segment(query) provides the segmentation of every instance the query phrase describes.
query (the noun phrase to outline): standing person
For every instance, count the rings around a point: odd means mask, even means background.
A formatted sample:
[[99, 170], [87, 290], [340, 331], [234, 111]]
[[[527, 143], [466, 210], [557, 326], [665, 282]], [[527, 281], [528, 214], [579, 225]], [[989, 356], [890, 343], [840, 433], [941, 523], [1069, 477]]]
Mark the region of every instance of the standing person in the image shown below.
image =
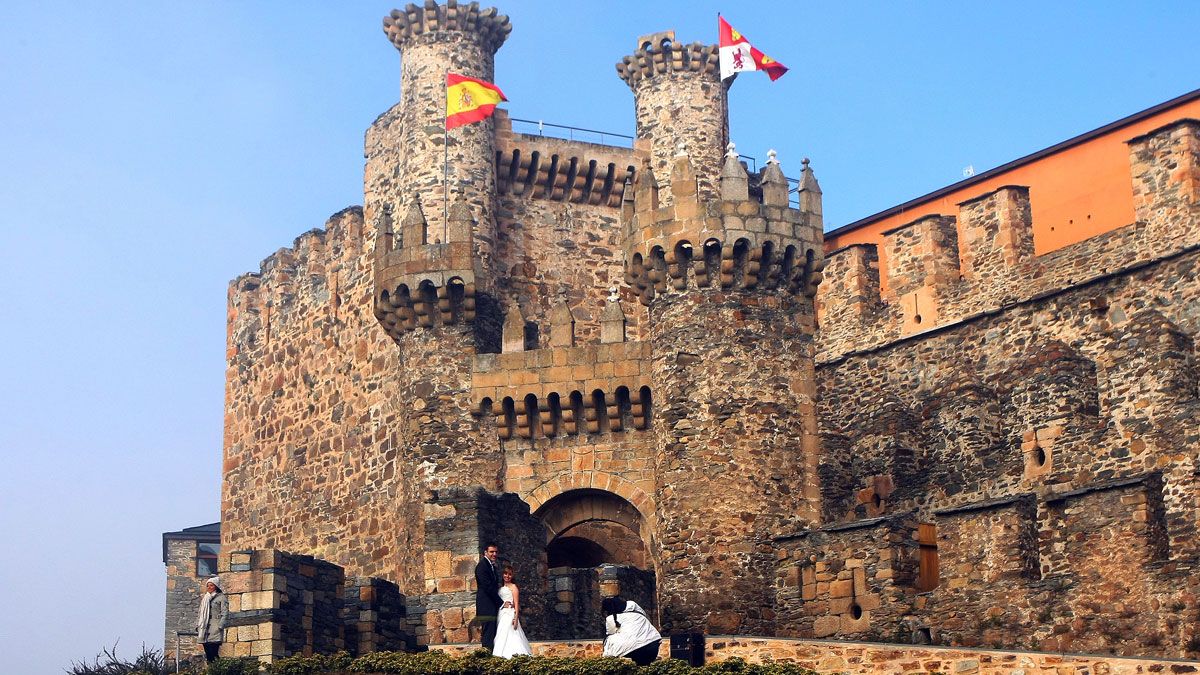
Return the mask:
[[645, 612], [636, 602], [624, 600], [618, 596], [606, 598], [602, 601], [602, 610], [605, 615], [606, 633], [603, 649], [603, 656], [629, 657], [638, 665], [645, 666], [657, 659], [661, 641], [661, 634], [654, 628]]
[[219, 577], [215, 576], [208, 579], [205, 584], [206, 592], [201, 598], [197, 623], [197, 641], [203, 645], [206, 662], [211, 662], [218, 658], [219, 649], [222, 642], [228, 614], [228, 603], [227, 598], [220, 587]]
[[531, 655], [531, 647], [519, 621], [520, 607], [520, 598], [519, 589], [515, 582], [515, 574], [512, 566], [505, 566], [502, 573], [503, 586], [498, 590], [502, 603], [498, 616], [493, 655], [508, 659], [517, 655]]
[[482, 646], [489, 651], [493, 651], [497, 627], [497, 615], [503, 602], [498, 594], [501, 582], [498, 566], [499, 548], [493, 543], [488, 543], [484, 549], [484, 557], [477, 565], [475, 571], [476, 589], [476, 620], [482, 624]]

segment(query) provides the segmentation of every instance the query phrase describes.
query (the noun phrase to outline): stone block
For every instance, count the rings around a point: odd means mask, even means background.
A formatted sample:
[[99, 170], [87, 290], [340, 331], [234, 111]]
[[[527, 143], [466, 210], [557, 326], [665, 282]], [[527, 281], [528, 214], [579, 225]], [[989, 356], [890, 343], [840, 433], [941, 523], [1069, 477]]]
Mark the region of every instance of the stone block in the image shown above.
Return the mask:
[[848, 579], [844, 580], [837, 580], [830, 583], [829, 588], [829, 593], [831, 598], [851, 597], [853, 590], [853, 582]]
[[837, 634], [839, 631], [841, 621], [838, 616], [823, 616], [818, 618], [814, 621], [813, 628], [813, 633], [815, 638], [822, 638]]
[[442, 578], [451, 576], [453, 574], [452, 565], [452, 555], [450, 550], [438, 550], [436, 551], [429, 551], [425, 553], [425, 574], [426, 578]]

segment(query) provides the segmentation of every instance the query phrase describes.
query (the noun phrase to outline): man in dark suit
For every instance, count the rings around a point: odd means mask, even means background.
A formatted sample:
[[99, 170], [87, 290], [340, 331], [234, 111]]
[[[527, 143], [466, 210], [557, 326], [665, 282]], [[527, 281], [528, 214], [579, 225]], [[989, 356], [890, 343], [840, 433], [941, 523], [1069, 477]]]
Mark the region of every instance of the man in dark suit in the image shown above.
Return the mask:
[[492, 651], [497, 630], [497, 615], [502, 603], [498, 592], [501, 585], [498, 561], [499, 549], [494, 543], [488, 543], [484, 549], [483, 558], [477, 565], [475, 571], [476, 589], [476, 619], [482, 626], [482, 646], [489, 651]]

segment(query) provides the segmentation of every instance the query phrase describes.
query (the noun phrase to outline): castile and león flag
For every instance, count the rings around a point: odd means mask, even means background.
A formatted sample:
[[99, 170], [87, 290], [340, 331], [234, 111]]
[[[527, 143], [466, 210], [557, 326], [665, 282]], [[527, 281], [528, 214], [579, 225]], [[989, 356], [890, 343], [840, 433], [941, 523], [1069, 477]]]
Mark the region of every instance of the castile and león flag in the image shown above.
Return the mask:
[[724, 80], [740, 72], [760, 70], [765, 71], [772, 81], [776, 80], [788, 71], [787, 67], [758, 50], [738, 31], [731, 26], [722, 16], [718, 15], [720, 78]]

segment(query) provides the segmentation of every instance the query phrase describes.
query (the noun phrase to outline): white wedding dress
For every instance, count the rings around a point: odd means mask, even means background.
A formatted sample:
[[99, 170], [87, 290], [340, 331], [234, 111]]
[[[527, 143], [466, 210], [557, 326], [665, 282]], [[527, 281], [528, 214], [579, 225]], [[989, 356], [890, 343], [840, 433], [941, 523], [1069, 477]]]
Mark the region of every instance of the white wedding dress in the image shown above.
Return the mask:
[[493, 655], [504, 658], [510, 658], [517, 655], [531, 655], [531, 647], [519, 622], [516, 628], [513, 627], [513, 620], [515, 616], [515, 611], [512, 605], [513, 601], [513, 592], [505, 585], [499, 589], [499, 597], [509, 606], [500, 608], [497, 618], [497, 630], [494, 643]]

